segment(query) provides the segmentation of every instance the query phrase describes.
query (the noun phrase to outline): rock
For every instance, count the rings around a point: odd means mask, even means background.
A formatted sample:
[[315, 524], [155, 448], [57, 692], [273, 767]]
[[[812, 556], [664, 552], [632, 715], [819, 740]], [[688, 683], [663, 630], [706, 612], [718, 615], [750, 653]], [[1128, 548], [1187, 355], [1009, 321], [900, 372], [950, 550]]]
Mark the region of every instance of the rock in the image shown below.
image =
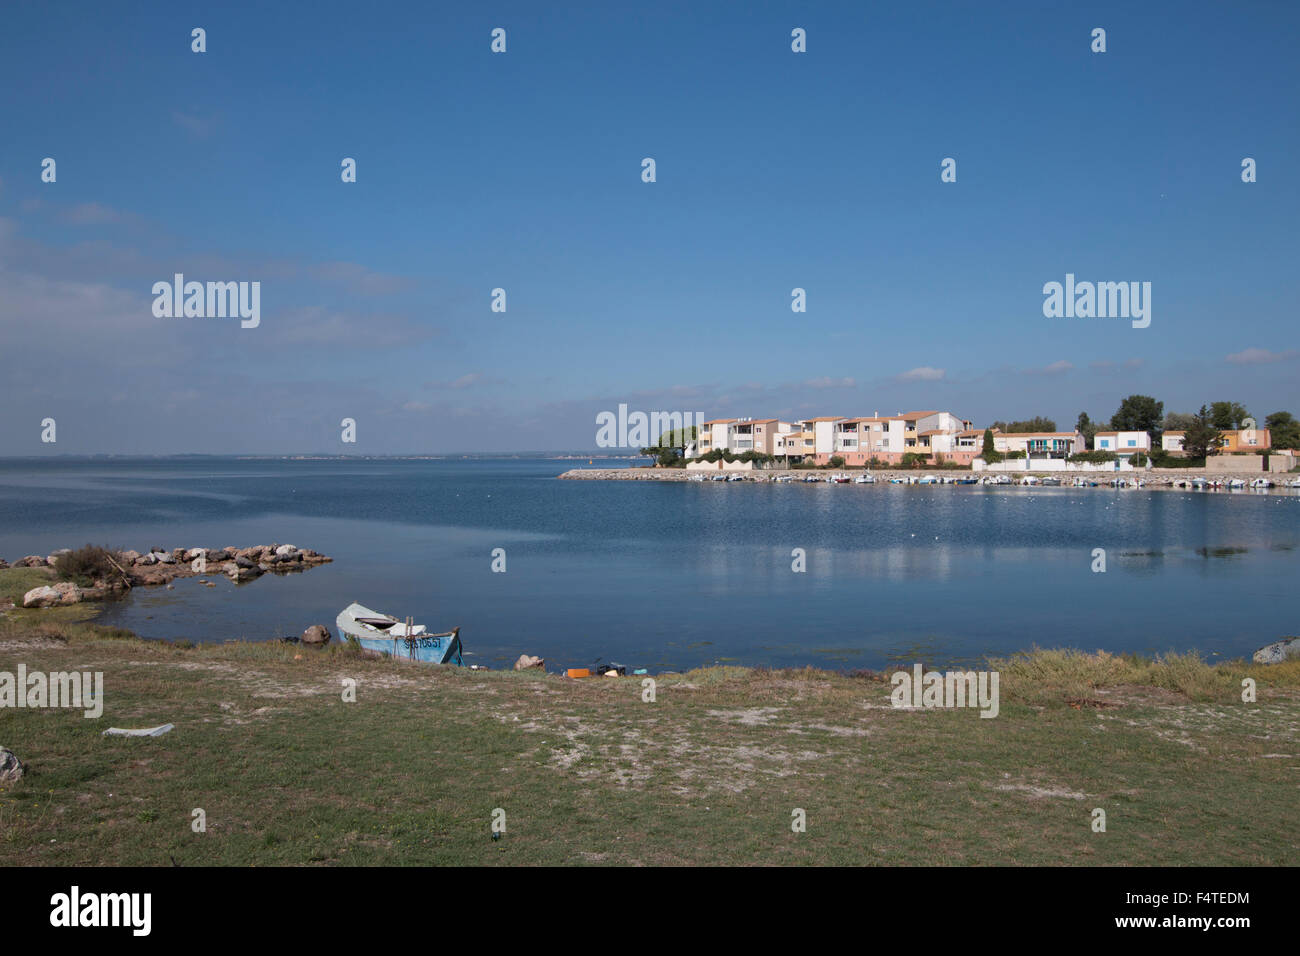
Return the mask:
[[192, 548], [184, 551], [184, 560], [188, 561], [192, 561], [200, 557], [207, 559], [207, 553], [205, 549], [201, 548]]
[[235, 557], [235, 563], [238, 568], [247, 569], [251, 569], [257, 566], [255, 562], [246, 557]]
[[159, 563], [167, 564], [171, 564], [175, 563], [176, 559], [172, 553], [164, 552], [151, 552], [151, 556]]
[[260, 576], [264, 572], [258, 567], [242, 567], [237, 564], [233, 566], [227, 564], [225, 573], [234, 581], [238, 583], [253, 580]]
[[213, 588], [217, 587], [214, 582], [208, 581], [203, 582], [206, 587]]
[[136, 563], [141, 556], [139, 552], [132, 550], [119, 552], [119, 557], [124, 565], [130, 565]]
[[535, 668], [544, 670], [545, 662], [543, 658], [522, 654], [515, 663], [514, 668], [518, 672], [526, 669]]
[[46, 559], [46, 563], [51, 566], [54, 566], [61, 555], [71, 553], [71, 549], [67, 548], [63, 548], [52, 552]]
[[222, 549], [207, 550], [206, 557], [208, 561], [222, 561], [230, 559], [233, 555], [233, 551], [228, 548], [220, 548]]
[[1300, 658], [1300, 638], [1288, 638], [1265, 646], [1256, 651], [1253, 656], [1254, 663], [1271, 664], [1281, 663], [1289, 659]]
[[137, 565], [131, 573], [130, 578], [133, 585], [149, 586], [168, 583], [175, 575], [173, 567], [154, 563], [152, 566], [144, 567]]
[[0, 784], [9, 784], [16, 783], [23, 775], [25, 769], [19, 758], [5, 747], [0, 746]]
[[276, 555], [283, 556], [291, 555], [297, 552], [298, 549], [294, 546], [285, 544], [275, 548], [274, 552]]
[[0, 570], [7, 569], [9, 568], [8, 562], [3, 559], [0, 559]]
[[183, 548], [177, 548], [172, 550], [171, 555], [174, 561], [178, 563], [186, 561], [188, 552]]
[[312, 625], [305, 630], [302, 635], [301, 640], [302, 644], [321, 646], [328, 644], [332, 636], [329, 630], [325, 627], [321, 625]]
[[30, 590], [24, 595], [23, 606], [41, 608], [59, 605], [70, 605], [80, 602], [83, 598], [83, 591], [77, 586], [69, 582], [60, 582], [52, 586], [43, 586]]
[[158, 563], [155, 555], [151, 553], [147, 553], [138, 556], [134, 561], [134, 566], [148, 566]]
[[44, 557], [33, 555], [29, 555], [17, 562], [14, 567], [42, 567], [47, 566], [47, 562]]

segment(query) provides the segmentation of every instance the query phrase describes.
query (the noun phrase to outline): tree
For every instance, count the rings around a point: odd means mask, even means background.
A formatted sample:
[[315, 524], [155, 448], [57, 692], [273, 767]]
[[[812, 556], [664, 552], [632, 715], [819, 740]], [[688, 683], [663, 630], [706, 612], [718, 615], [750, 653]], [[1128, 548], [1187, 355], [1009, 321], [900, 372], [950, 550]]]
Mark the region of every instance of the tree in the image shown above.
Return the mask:
[[1223, 401], [1210, 403], [1210, 423], [1213, 427], [1223, 430], [1235, 430], [1240, 428], [1242, 422], [1250, 415], [1245, 407], [1239, 403]]
[[1135, 394], [1124, 398], [1110, 422], [1110, 429], [1117, 431], [1140, 431], [1158, 434], [1163, 414], [1163, 402], [1159, 402], [1149, 396]]
[[1076, 422], [1076, 430], [1084, 436], [1085, 440], [1085, 447], [1091, 449], [1098, 427], [1090, 418], [1086, 412], [1081, 412]]
[[1002, 456], [996, 451], [991, 427], [984, 430], [981, 458], [987, 463], [994, 463], [1002, 460]]
[[1031, 419], [1021, 421], [1005, 422], [996, 422], [992, 425], [1005, 433], [1056, 432], [1056, 421], [1039, 415]]
[[1266, 416], [1265, 425], [1271, 432], [1271, 447], [1279, 449], [1300, 449], [1300, 424], [1291, 413], [1284, 411], [1279, 411]]
[[835, 455], [830, 458], [828, 464], [830, 468], [841, 469], [845, 467], [845, 459], [839, 455]]
[[1194, 421], [1195, 415], [1184, 413], [1170, 412], [1166, 414], [1162, 424], [1162, 431], [1185, 431]]
[[1219, 429], [1213, 425], [1211, 414], [1204, 404], [1193, 418], [1193, 422], [1185, 431], [1183, 449], [1188, 458], [1206, 458], [1210, 453], [1218, 450], [1223, 437]]

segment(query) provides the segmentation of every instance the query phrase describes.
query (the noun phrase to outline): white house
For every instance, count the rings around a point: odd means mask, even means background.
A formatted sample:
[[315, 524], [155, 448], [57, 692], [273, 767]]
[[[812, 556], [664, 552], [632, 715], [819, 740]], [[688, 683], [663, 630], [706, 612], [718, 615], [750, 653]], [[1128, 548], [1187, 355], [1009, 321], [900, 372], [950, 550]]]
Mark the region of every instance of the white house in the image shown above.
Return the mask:
[[1149, 454], [1151, 450], [1151, 439], [1149, 433], [1142, 431], [1117, 431], [1113, 432], [1097, 432], [1094, 437], [1094, 451], [1110, 451], [1122, 457], [1127, 457], [1139, 452]]

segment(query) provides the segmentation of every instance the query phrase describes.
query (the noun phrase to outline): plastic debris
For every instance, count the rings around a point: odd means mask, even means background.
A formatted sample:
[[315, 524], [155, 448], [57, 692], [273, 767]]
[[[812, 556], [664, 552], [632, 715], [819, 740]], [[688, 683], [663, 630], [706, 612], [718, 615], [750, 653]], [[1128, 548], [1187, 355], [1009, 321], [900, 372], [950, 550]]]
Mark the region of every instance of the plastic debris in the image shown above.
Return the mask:
[[103, 732], [102, 736], [153, 737], [161, 736], [174, 729], [174, 724], [168, 723], [157, 727], [138, 729], [109, 728]]

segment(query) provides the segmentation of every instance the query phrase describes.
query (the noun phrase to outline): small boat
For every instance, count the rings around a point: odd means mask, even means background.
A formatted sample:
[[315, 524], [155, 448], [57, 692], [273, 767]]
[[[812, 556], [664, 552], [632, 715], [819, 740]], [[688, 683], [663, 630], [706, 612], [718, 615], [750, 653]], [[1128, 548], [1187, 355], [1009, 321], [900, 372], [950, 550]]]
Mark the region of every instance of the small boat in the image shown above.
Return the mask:
[[831, 480], [835, 483], [848, 483], [852, 480], [848, 476], [842, 475], [835, 475]]
[[958, 478], [954, 480], [954, 484], [963, 485], [971, 485], [979, 483], [979, 479], [974, 477], [967, 477], [965, 478]]
[[1059, 486], [1061, 483], [1060, 478], [1049, 476], [1042, 478], [1040, 483], [1044, 486]]
[[1025, 475], [1020, 482], [1021, 485], [1030, 486], [1035, 486], [1041, 484], [1041, 479], [1033, 475]]
[[854, 483], [861, 484], [871, 484], [876, 482], [875, 477], [869, 474], [862, 474], [864, 475], [859, 475], [854, 478]]
[[916, 480], [916, 484], [927, 484], [925, 485], [939, 483], [939, 479], [932, 475], [925, 475]]
[[733, 481], [742, 481], [747, 480], [741, 475], [732, 475], [728, 476], [726, 480], [730, 482]]
[[1250, 482], [1250, 487], [1264, 489], [1271, 488], [1274, 486], [1271, 480], [1264, 478], [1256, 478]]
[[1227, 483], [1227, 487], [1230, 489], [1241, 489], [1246, 487], [1246, 483], [1244, 479], [1238, 478], [1232, 478]]
[[342, 637], [356, 640], [364, 649], [376, 651], [395, 657], [403, 657], [428, 663], [461, 665], [462, 646], [458, 626], [447, 633], [429, 634], [424, 625], [415, 625], [402, 622], [391, 616], [369, 609], [354, 602], [338, 615], [336, 624]]

